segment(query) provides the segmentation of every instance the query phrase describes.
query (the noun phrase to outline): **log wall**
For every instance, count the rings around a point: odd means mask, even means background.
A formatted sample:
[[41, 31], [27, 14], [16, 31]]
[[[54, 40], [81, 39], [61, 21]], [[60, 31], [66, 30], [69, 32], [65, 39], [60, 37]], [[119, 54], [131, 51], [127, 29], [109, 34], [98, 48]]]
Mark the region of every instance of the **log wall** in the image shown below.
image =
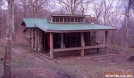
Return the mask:
[[42, 39], [43, 41], [42, 36], [44, 32], [38, 28], [30, 28], [26, 31], [28, 32], [25, 32], [25, 39], [28, 45], [36, 51], [38, 52], [42, 52], [43, 48], [43, 46]]

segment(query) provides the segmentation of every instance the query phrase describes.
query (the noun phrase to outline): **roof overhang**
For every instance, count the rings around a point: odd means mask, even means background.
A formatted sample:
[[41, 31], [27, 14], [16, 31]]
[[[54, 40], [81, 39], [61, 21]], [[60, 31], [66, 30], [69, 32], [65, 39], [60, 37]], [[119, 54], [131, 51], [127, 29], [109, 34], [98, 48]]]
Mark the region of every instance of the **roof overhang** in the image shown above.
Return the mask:
[[101, 30], [64, 30], [60, 31], [56, 30], [45, 30], [45, 32], [54, 33], [67, 33], [80, 32], [86, 32], [99, 31], [108, 31], [117, 30], [115, 29], [110, 30], [112, 29], [103, 29]]

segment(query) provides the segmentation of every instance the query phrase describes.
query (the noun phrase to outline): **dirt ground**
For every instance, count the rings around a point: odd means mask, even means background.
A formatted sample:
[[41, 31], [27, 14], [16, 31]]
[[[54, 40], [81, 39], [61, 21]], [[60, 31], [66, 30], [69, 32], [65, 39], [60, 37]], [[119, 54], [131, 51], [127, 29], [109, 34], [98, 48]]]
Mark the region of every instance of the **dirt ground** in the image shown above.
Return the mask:
[[[133, 49], [120, 49], [119, 47], [114, 50], [115, 49], [109, 49], [110, 54], [111, 53], [113, 52], [113, 54], [101, 55], [98, 54], [94, 55], [88, 55], [84, 57], [69, 57], [57, 58], [55, 59], [55, 63], [56, 63], [63, 66], [69, 70], [67, 71], [71, 70], [70, 73], [73, 73], [76, 77], [77, 78], [105, 78], [105, 73], [110, 72], [118, 74], [119, 73], [125, 73], [123, 74], [129, 73], [134, 74], [134, 63], [133, 61], [129, 61], [128, 58], [132, 55], [134, 55]], [[115, 53], [116, 52], [118, 53]]]
[[[134, 61], [129, 61], [128, 58], [133, 55], [134, 55], [134, 49], [132, 48], [128, 48], [112, 46], [109, 46], [109, 53], [111, 54], [103, 54], [104, 51], [102, 49], [99, 54], [95, 53], [89, 53], [84, 57], [80, 57], [79, 55], [73, 56], [56, 57], [54, 60], [49, 60], [42, 56], [43, 55], [32, 50], [27, 46], [23, 44], [18, 44], [14, 46], [13, 45], [12, 57], [12, 61], [11, 65], [12, 69], [12, 74], [17, 78], [105, 78], [105, 74], [109, 72], [116, 73], [116, 74], [121, 73], [132, 73], [134, 76]], [[4, 48], [2, 47], [0, 47], [0, 57], [3, 57], [4, 55]], [[0, 68], [1, 74], [3, 71], [3, 64], [4, 63], [0, 62]], [[2, 42], [1, 45], [3, 44]], [[131, 76], [130, 78], [132, 78]]]

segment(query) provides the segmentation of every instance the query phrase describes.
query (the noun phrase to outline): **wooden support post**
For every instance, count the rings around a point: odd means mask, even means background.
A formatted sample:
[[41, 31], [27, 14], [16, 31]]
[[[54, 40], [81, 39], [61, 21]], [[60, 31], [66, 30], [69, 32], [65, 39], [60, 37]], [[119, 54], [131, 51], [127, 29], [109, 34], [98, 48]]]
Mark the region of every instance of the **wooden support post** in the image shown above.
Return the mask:
[[34, 48], [34, 29], [32, 27], [31, 32], [31, 47]]
[[35, 51], [39, 51], [37, 50], [38, 44], [37, 43], [38, 39], [38, 35], [37, 31], [38, 31], [36, 27], [35, 30]]
[[35, 28], [33, 28], [33, 49], [35, 49]]
[[39, 31], [40, 31], [37, 27], [37, 52], [39, 52], [40, 43], [39, 45], [40, 38], [39, 33]]
[[40, 31], [41, 30], [37, 29], [37, 42], [38, 46], [37, 47], [37, 51], [40, 52], [40, 51], [39, 48], [40, 50], [40, 45], [43, 45], [41, 44], [40, 43]]
[[31, 36], [32, 32], [30, 27], [29, 30], [29, 45], [31, 48], [31, 42], [32, 44], [31, 38], [32, 40], [32, 34]]
[[50, 33], [50, 59], [53, 59], [54, 58], [53, 47], [53, 33]]
[[105, 31], [105, 39], [104, 37], [105, 43], [104, 41], [105, 45], [105, 52], [108, 53], [108, 48], [107, 50], [108, 42], [108, 31]]
[[42, 38], [43, 31], [38, 29], [38, 52], [42, 52], [43, 50], [43, 44], [42, 42], [43, 38], [42, 40], [43, 36]]
[[63, 23], [66, 21], [64, 19], [66, 18], [63, 18]]
[[44, 41], [43, 44], [45, 46], [41, 46], [44, 47], [42, 49], [45, 53], [46, 49], [46, 47], [45, 43], [46, 45], [45, 40], [46, 42], [45, 35], [46, 33], [43, 31], [42, 35], [43, 33], [43, 37], [42, 37]]
[[37, 47], [36, 48], [38, 49], [36, 49], [38, 52], [39, 43], [38, 45], [39, 39], [39, 29], [37, 27]]
[[53, 22], [53, 18], [51, 18], [51, 22]]
[[64, 48], [63, 36], [63, 33], [61, 33], [61, 48]]
[[85, 45], [84, 38], [84, 34], [85, 33], [81, 32], [81, 46], [82, 48], [81, 52], [81, 56], [84, 56], [84, 49]]

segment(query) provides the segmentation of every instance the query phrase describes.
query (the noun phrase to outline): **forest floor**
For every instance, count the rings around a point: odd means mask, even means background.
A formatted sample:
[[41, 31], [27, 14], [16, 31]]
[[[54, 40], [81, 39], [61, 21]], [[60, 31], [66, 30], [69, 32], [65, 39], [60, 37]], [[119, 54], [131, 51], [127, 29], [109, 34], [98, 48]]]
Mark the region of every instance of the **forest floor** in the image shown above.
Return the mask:
[[[16, 76], [16, 78], [105, 78], [105, 75], [108, 74], [130, 74], [134, 74], [134, 61], [129, 61], [128, 58], [133, 55], [134, 55], [134, 49], [132, 48], [128, 48], [113, 46], [109, 46], [109, 52], [110, 54], [101, 54], [101, 52], [103, 53], [103, 50], [100, 51], [100, 55], [98, 52], [98, 54], [94, 53], [86, 55], [85, 57], [75, 56], [56, 57], [55, 59], [51, 60], [49, 60], [45, 58], [35, 51], [33, 50], [29, 47], [23, 44], [17, 44], [13, 46], [12, 57], [12, 61], [11, 65], [12, 69], [12, 74]], [[0, 57], [3, 57], [4, 55], [4, 48], [2, 45], [0, 48]], [[3, 64], [4, 63], [0, 62], [0, 73], [4, 72], [3, 71]], [[0, 44], [2, 44], [1, 42]]]

